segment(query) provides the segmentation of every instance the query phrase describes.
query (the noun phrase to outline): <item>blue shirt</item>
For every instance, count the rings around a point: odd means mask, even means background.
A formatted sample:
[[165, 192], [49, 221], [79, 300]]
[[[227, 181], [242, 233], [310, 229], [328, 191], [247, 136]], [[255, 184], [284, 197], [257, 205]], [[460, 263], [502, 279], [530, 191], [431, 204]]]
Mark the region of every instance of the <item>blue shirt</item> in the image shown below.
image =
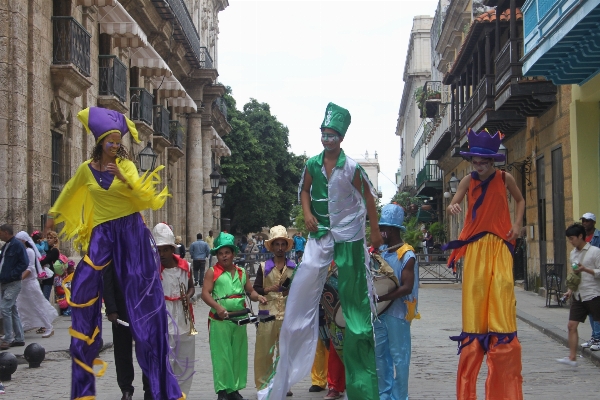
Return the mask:
[[409, 250], [405, 253], [401, 259], [398, 259], [397, 253], [395, 251], [391, 252], [384, 251], [388, 246], [384, 245], [379, 248], [381, 255], [393, 270], [401, 285], [402, 285], [401, 274], [407, 263], [411, 258], [415, 259], [414, 274], [414, 281], [412, 293], [406, 296], [401, 297], [394, 300], [385, 312], [387, 314], [400, 319], [404, 320], [408, 310], [406, 304], [403, 302], [406, 300], [411, 301], [418, 297], [419, 278], [418, 265], [414, 252]]
[[300, 236], [296, 236], [293, 238], [294, 244], [294, 250], [297, 251], [304, 251], [306, 242], [306, 240], [304, 237]]
[[208, 244], [202, 240], [197, 240], [190, 245], [189, 251], [190, 255], [193, 260], [204, 260], [209, 256], [210, 252], [210, 248]]
[[600, 248], [600, 231], [597, 229], [596, 228], [592, 238], [592, 239], [590, 242], [591, 245]]

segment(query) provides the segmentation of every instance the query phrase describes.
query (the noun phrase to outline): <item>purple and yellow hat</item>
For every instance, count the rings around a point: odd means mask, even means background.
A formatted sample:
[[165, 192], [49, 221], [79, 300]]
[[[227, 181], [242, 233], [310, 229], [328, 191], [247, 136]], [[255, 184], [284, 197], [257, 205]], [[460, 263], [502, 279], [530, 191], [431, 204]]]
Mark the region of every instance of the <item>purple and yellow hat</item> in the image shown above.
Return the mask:
[[464, 157], [475, 157], [490, 158], [496, 161], [504, 161], [506, 157], [502, 154], [498, 153], [499, 148], [504, 135], [498, 131], [493, 136], [485, 129], [477, 133], [470, 129], [468, 130], [467, 137], [469, 148], [469, 152], [460, 152], [460, 155]]
[[136, 142], [140, 143], [137, 130], [134, 123], [122, 114], [116, 111], [99, 107], [90, 107], [78, 112], [77, 117], [86, 129], [87, 133], [92, 133], [96, 140], [96, 144], [100, 142], [106, 136], [114, 132], [119, 132], [122, 138], [128, 131]]

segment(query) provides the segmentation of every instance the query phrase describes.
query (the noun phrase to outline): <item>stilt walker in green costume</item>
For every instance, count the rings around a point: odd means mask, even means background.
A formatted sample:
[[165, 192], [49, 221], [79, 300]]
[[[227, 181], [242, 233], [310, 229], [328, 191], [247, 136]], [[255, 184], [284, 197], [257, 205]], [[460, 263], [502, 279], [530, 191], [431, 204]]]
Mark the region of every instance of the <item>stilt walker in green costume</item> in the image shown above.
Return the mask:
[[299, 186], [300, 197], [307, 228], [310, 232], [302, 262], [297, 269], [291, 287], [280, 337], [280, 355], [275, 374], [267, 388], [258, 392], [258, 399], [283, 400], [291, 386], [310, 374], [318, 338], [318, 305], [330, 265], [334, 260], [338, 268], [338, 283], [339, 295], [346, 323], [344, 349], [344, 362], [346, 370], [347, 394], [349, 400], [379, 400], [374, 348], [374, 338], [372, 322], [372, 284], [367, 281], [368, 255], [365, 243], [365, 218], [368, 213], [371, 230], [371, 244], [378, 248], [383, 242], [379, 231], [374, 190], [364, 171], [357, 162], [346, 156], [340, 147], [351, 121], [350, 112], [341, 107], [329, 102], [321, 129], [321, 140], [325, 151], [308, 160]]
[[211, 309], [209, 315], [209, 340], [213, 370], [214, 387], [219, 400], [244, 400], [238, 391], [246, 387], [248, 364], [248, 345], [246, 325], [239, 326], [229, 318], [229, 312], [242, 310], [246, 307], [245, 294], [249, 292], [251, 301], [258, 301], [263, 304], [267, 302], [266, 298], [258, 294], [253, 288], [244, 269], [233, 264], [233, 258], [238, 249], [235, 245], [233, 236], [222, 232], [215, 240], [211, 254], [217, 256], [218, 262], [206, 272], [202, 292], [202, 299]]

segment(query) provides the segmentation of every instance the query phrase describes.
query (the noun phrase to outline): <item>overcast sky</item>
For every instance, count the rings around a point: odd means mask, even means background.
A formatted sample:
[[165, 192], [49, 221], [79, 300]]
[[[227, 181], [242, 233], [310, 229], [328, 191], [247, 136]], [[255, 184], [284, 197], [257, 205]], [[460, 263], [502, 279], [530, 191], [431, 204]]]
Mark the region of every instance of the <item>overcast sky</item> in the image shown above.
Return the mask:
[[327, 103], [331, 101], [348, 109], [352, 116], [352, 123], [341, 146], [352, 158], [363, 158], [367, 150], [371, 159], [377, 151], [381, 171], [378, 178], [385, 205], [395, 193], [395, 174], [399, 165], [399, 138], [395, 135], [395, 131], [403, 87], [402, 77], [413, 16], [418, 15], [433, 15], [438, 1], [346, 1], [279, 0], [273, 1], [229, 0], [229, 7], [219, 14], [219, 81], [231, 87], [239, 109], [251, 98], [270, 104], [271, 111], [290, 131], [291, 152], [314, 156], [323, 150], [320, 141], [320, 127]]

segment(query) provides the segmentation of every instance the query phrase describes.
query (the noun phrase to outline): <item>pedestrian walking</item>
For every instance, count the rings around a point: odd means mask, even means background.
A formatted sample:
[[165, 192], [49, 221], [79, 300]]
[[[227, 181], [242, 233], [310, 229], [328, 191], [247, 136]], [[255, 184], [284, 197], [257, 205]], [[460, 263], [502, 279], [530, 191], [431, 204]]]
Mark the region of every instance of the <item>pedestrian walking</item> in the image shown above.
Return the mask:
[[192, 259], [194, 285], [202, 287], [204, 280], [205, 270], [206, 264], [206, 260], [210, 259], [210, 247], [206, 242], [202, 240], [203, 237], [201, 233], [198, 233], [196, 241], [192, 243], [189, 249], [190, 255]]
[[39, 261], [40, 255], [34, 242], [30, 236], [25, 232], [21, 231], [14, 236], [25, 245], [29, 261], [27, 270], [23, 272], [22, 279], [22, 287], [17, 299], [17, 306], [23, 330], [26, 331], [36, 328], [45, 328], [41, 338], [50, 338], [54, 333], [52, 322], [58, 317], [58, 313], [54, 307], [45, 299], [37, 278], [38, 274], [41, 270], [41, 266]]
[[4, 335], [0, 343], [0, 349], [5, 350], [15, 346], [24, 346], [24, 333], [19, 314], [16, 302], [22, 287], [22, 275], [29, 265], [29, 259], [25, 247], [14, 235], [12, 225], [5, 224], [0, 226], [0, 240], [5, 242], [0, 254], [0, 310], [2, 314], [3, 320]]
[[[59, 241], [58, 234], [54, 231], [51, 230], [46, 233], [46, 241], [48, 245], [48, 250], [46, 250], [46, 255], [41, 261], [42, 266], [51, 270], [54, 274], [54, 265], [60, 258]], [[49, 301], [54, 286], [54, 280], [53, 276], [48, 277], [48, 278], [41, 280], [40, 284], [45, 298]]]
[[[600, 230], [595, 228], [596, 220], [595, 214], [587, 212], [589, 213], [584, 213], [580, 219], [586, 233], [585, 241], [591, 245], [600, 248]], [[591, 314], [588, 315], [592, 331], [591, 339], [581, 344], [582, 348], [589, 348], [593, 351], [600, 351], [600, 321], [596, 321]]]
[[574, 248], [570, 254], [570, 261], [572, 265], [573, 272], [581, 277], [576, 289], [569, 288], [565, 295], [566, 298], [572, 298], [569, 316], [568, 328], [569, 348], [570, 352], [568, 357], [557, 359], [557, 362], [573, 367], [577, 367], [578, 323], [583, 323], [588, 315], [592, 315], [595, 321], [600, 321], [600, 249], [586, 242], [586, 232], [584, 226], [575, 224], [567, 228], [566, 235], [570, 243]]
[[[462, 333], [450, 339], [458, 343], [460, 357], [457, 374], [457, 400], [477, 398], [476, 391], [477, 378], [483, 357], [487, 353], [488, 375], [486, 382], [486, 399], [495, 398], [522, 400], [521, 346], [517, 337], [516, 304], [514, 290], [512, 249], [520, 232], [525, 203], [513, 176], [494, 167], [494, 162], [505, 160], [505, 155], [498, 153], [502, 138], [500, 131], [493, 135], [485, 130], [478, 133], [468, 130], [469, 151], [459, 153], [465, 158], [470, 160], [473, 171], [461, 180], [456, 193], [447, 209], [450, 214], [456, 215], [461, 212], [460, 204], [466, 194], [468, 206], [464, 225], [458, 240], [445, 244], [444, 249], [453, 249], [448, 262], [449, 267], [454, 267], [456, 261], [464, 256], [462, 292]], [[507, 188], [516, 204], [515, 217], [512, 223], [507, 198]]]
[[306, 243], [306, 239], [303, 237], [301, 232], [297, 232], [297, 233], [294, 237], [294, 243], [295, 259], [297, 264], [301, 262], [305, 247]]
[[180, 236], [176, 236], [175, 239], [176, 249], [176, 253], [180, 258], [184, 259], [186, 255], [186, 248], [182, 241], [182, 237]]
[[63, 232], [66, 237], [74, 239], [75, 247], [87, 252], [76, 268], [72, 281], [71, 292], [67, 292], [67, 300], [72, 308], [71, 351], [72, 359], [71, 399], [96, 397], [94, 366], [100, 349], [102, 275], [108, 264], [113, 265], [115, 278], [122, 290], [139, 365], [148, 379], [153, 398], [164, 400], [178, 400], [184, 398], [168, 361], [167, 313], [159, 273], [159, 262], [151, 232], [146, 226], [140, 212], [146, 209], [156, 210], [162, 207], [169, 194], [166, 187], [158, 194], [155, 188], [160, 180], [158, 173], [163, 166], [140, 177], [136, 167], [122, 143], [122, 137], [129, 132], [138, 143], [136, 126], [122, 114], [105, 108], [92, 107], [79, 112], [77, 116], [88, 132], [93, 134], [95, 141], [91, 159], [83, 162], [65, 186], [50, 211], [46, 229], [52, 229], [55, 223], [64, 223]]

